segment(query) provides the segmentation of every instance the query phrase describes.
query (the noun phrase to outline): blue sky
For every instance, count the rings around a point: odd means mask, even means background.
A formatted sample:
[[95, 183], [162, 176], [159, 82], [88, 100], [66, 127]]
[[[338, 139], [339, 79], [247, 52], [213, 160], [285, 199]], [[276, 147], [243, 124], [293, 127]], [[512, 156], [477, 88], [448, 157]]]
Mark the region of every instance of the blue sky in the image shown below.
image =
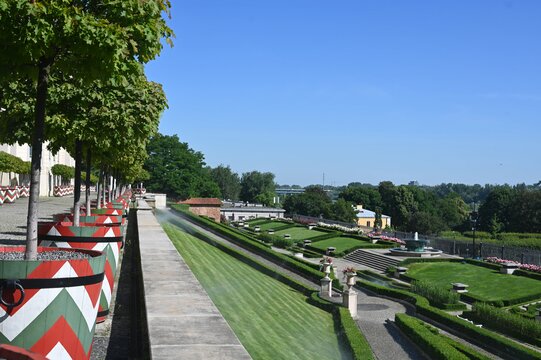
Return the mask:
[[165, 48], [160, 57], [146, 66], [148, 78], [163, 84], [169, 101], [169, 108], [162, 117], [160, 131], [165, 134], [176, 134], [192, 148], [203, 153], [209, 166], [228, 165], [239, 174], [253, 170], [274, 172], [278, 184], [321, 184], [324, 172], [326, 184], [342, 185], [356, 181], [376, 184], [386, 179], [400, 185], [414, 179], [423, 185], [456, 182], [470, 184], [533, 183], [541, 180], [541, 40], [541, 0], [523, 1], [471, 0], [467, 1], [257, 0], [174, 0], [170, 25], [176, 33], [174, 48]]

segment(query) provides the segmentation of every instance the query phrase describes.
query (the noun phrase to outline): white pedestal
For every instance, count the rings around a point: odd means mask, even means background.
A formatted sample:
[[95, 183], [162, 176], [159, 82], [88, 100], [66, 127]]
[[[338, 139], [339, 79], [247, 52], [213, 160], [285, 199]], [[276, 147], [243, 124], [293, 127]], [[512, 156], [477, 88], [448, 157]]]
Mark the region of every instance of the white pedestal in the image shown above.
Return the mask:
[[347, 307], [353, 319], [357, 318], [357, 294], [358, 293], [353, 290], [345, 290], [343, 294], [343, 305], [346, 309]]
[[321, 287], [320, 296], [325, 297], [332, 297], [332, 281], [330, 278], [326, 277], [325, 277], [321, 279]]

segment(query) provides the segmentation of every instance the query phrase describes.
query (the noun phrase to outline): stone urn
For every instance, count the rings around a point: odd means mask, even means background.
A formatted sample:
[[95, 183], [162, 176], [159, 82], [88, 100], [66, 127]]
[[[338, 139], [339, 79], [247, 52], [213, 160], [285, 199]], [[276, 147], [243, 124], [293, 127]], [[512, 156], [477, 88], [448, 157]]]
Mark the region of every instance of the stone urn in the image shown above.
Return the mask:
[[350, 288], [356, 284], [356, 273], [354, 272], [350, 272], [346, 273], [347, 280], [346, 283]]

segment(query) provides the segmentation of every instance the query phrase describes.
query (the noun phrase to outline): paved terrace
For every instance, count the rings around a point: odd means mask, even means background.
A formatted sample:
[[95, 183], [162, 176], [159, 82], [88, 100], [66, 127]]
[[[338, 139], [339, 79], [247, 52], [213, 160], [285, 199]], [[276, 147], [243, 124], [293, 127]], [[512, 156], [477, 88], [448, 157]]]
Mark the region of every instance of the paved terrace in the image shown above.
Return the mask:
[[155, 359], [252, 359], [216, 307], [177, 251], [157, 221], [151, 209], [144, 200], [138, 200], [138, 226], [142, 273], [145, 298], [151, 356]]

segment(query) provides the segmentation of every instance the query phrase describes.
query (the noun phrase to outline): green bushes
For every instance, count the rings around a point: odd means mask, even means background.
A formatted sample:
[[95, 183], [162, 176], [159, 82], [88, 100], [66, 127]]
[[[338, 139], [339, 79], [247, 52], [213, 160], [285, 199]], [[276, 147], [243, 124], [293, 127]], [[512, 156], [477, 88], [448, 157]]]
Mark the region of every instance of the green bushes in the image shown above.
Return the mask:
[[464, 304], [459, 304], [460, 295], [457, 293], [441, 287], [433, 285], [425, 281], [414, 281], [412, 284], [411, 290], [415, 293], [427, 298], [432, 305], [445, 309], [461, 310], [466, 308]]
[[355, 360], [370, 360], [374, 359], [371, 349], [366, 339], [351, 316], [348, 309], [344, 308], [320, 298], [319, 297], [317, 292], [313, 292], [307, 301], [311, 304], [331, 313], [336, 317], [340, 327], [340, 329], [344, 336], [346, 341], [350, 348]]
[[469, 359], [488, 360], [489, 358], [468, 347], [456, 342], [445, 336], [439, 334], [439, 331], [422, 321], [405, 314], [395, 314], [395, 323], [400, 329], [432, 359], [437, 360], [465, 360]]
[[373, 360], [373, 355], [371, 349], [366, 339], [359, 329], [357, 325], [351, 316], [348, 309], [342, 307], [338, 307], [338, 313], [341, 325], [347, 341], [350, 346], [353, 353], [355, 359], [362, 360]]
[[471, 312], [467, 314], [468, 318], [476, 322], [478, 322], [490, 328], [500, 332], [517, 338], [536, 345], [541, 345], [541, 325], [539, 322], [532, 319], [528, 319], [522, 316], [482, 303], [475, 303]]
[[282, 236], [276, 235], [272, 235], [264, 233], [260, 234], [259, 234], [257, 238], [262, 241], [266, 243], [269, 243], [276, 247], [283, 248], [289, 248], [293, 245], [295, 241], [292, 239], [287, 239]]
[[495, 351], [507, 358], [511, 358], [515, 360], [522, 360], [541, 359], [541, 354], [493, 332], [486, 329], [480, 328], [466, 321], [460, 319], [434, 307], [430, 306], [427, 299], [421, 296], [402, 290], [380, 286], [363, 280], [358, 280], [356, 283], [362, 287], [384, 296], [406, 301], [416, 306], [417, 313], [425, 316], [454, 330], [455, 332], [467, 337], [477, 345], [490, 351]]

